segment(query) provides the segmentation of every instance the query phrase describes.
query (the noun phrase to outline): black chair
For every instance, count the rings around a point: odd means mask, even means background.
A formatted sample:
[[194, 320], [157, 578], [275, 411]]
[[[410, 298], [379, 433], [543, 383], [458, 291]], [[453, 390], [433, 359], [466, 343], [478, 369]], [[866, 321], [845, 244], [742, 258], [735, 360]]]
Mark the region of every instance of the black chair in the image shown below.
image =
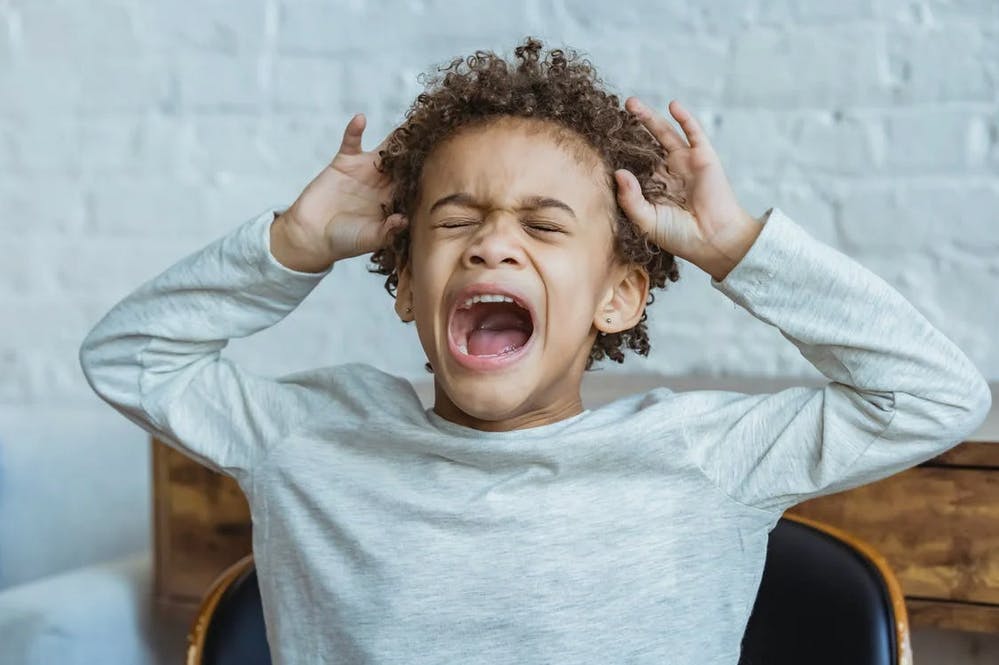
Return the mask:
[[757, 597], [744, 634], [739, 665], [787, 665], [805, 663], [812, 665], [912, 665], [907, 609], [901, 587], [884, 557], [871, 546], [845, 531], [824, 523], [786, 512], [770, 533], [766, 561]]
[[187, 665], [271, 665], [270, 653], [265, 631], [263, 612], [253, 555], [248, 554], [230, 566], [219, 575], [204, 596], [187, 638]]
[[[784, 514], [770, 534], [765, 565], [760, 587], [742, 642], [740, 665], [912, 665], [907, 613], [901, 588], [885, 559], [870, 546], [838, 528], [796, 515]], [[225, 570], [208, 589], [188, 636], [187, 665], [271, 665], [255, 567], [251, 553]]]

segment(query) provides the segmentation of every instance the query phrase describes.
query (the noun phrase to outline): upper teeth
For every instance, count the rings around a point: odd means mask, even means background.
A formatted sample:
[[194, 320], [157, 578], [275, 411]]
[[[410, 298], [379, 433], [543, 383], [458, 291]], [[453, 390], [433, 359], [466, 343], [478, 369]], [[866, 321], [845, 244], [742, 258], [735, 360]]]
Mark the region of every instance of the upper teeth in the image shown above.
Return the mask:
[[469, 298], [461, 305], [464, 309], [478, 302], [506, 302], [515, 303], [514, 299], [508, 296], [495, 294], [480, 294]]

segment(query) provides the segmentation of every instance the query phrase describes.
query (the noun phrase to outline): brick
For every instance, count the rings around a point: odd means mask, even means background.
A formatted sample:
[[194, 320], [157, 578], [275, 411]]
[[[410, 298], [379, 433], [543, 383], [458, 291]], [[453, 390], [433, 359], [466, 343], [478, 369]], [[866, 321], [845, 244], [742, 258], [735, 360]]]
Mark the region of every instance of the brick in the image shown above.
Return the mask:
[[983, 112], [966, 108], [907, 108], [884, 112], [885, 140], [883, 170], [894, 175], [925, 174], [952, 174], [976, 171], [975, 166], [982, 164], [988, 146], [987, 119]]
[[[650, 40], [639, 45], [638, 50], [640, 64], [638, 81], [632, 83], [640, 97], [655, 84], [653, 96], [646, 101], [651, 104], [656, 103], [658, 109], [668, 116], [667, 104], [674, 96], [687, 106], [705, 104], [718, 99], [724, 91], [725, 81], [721, 73], [725, 71], [727, 59], [727, 43], [723, 40], [699, 36], [676, 35], [660, 40]], [[704, 74], [717, 71], [718, 75]]]
[[922, 248], [927, 251], [949, 246], [985, 256], [999, 252], [999, 228], [990, 212], [999, 209], [999, 182], [926, 184], [916, 180], [894, 184], [877, 184], [853, 187], [841, 202], [840, 226], [851, 247], [861, 252], [891, 254], [896, 251]]
[[265, 144], [265, 137], [267, 119], [253, 114], [215, 115], [198, 116], [191, 119], [191, 152], [188, 158], [192, 167], [206, 176], [213, 177], [222, 173], [239, 174], [254, 174], [271, 173], [278, 167], [278, 163], [269, 152]]
[[14, 56], [15, 46], [13, 36], [14, 29], [11, 21], [9, 17], [4, 15], [0, 15], [0, 66], [8, 67], [12, 61]]
[[340, 110], [344, 85], [344, 64], [338, 59], [307, 57], [281, 56], [275, 61], [272, 86], [272, 105], [279, 112], [304, 110], [330, 113]]
[[191, 6], [182, 3], [160, 2], [140, 2], [135, 9], [136, 21], [144, 42], [152, 50], [159, 53], [194, 55], [225, 55], [254, 54], [260, 51], [266, 42], [270, 8], [266, 0], [241, 0], [235, 3], [228, 0], [198, 0], [195, 12]]
[[[61, 235], [78, 233], [82, 227], [86, 212], [84, 186], [75, 179], [51, 177], [40, 179], [11, 177], [0, 179], [0, 198], [3, 202], [4, 208], [0, 224], [5, 238], [17, 237], [19, 242], [27, 236], [49, 234]], [[31, 261], [37, 261], [38, 254], [33, 252]], [[40, 188], [44, 188], [45, 195], [37, 194]]]
[[0, 140], [4, 149], [0, 151], [0, 171], [18, 176], [28, 176], [41, 175], [78, 177], [84, 167], [84, 160], [76, 135], [76, 120], [71, 116], [57, 116], [34, 122], [19, 118], [0, 120]]
[[[636, 25], [643, 24], [670, 26], [670, 32], [677, 33], [700, 30], [706, 7], [688, 3], [665, 3], [654, 0], [637, 0], [625, 3], [585, 3], [552, 0], [537, 3], [539, 20], [576, 29], [581, 36], [596, 30], [622, 36], [633, 34]], [[599, 40], [591, 40], [596, 44]]]
[[985, 133], [987, 144], [980, 147], [985, 153], [983, 158], [986, 166], [994, 173], [999, 173], [999, 111], [993, 110], [983, 129]]
[[888, 71], [893, 83], [893, 102], [900, 103], [959, 101], [995, 102], [996, 86], [996, 64], [999, 60], [999, 42], [995, 29], [987, 33], [975, 24], [953, 24], [944, 26], [936, 25], [919, 29], [888, 27], [885, 33]]
[[[302, 189], [334, 157], [341, 143], [344, 130], [352, 114], [339, 113], [317, 118], [300, 118], [292, 116], [280, 116], [262, 126], [260, 141], [273, 163], [277, 172], [297, 174], [296, 179], [302, 182]], [[376, 127], [371, 113], [366, 113], [368, 122], [362, 140], [362, 147], [367, 150], [374, 148], [384, 135]]]
[[42, 383], [38, 366], [43, 354], [31, 354], [22, 348], [13, 348], [5, 344], [0, 347], [0, 404], [11, 405], [17, 405], [30, 403], [41, 398], [41, 389]]
[[423, 72], [434, 70], [430, 62], [401, 59], [395, 54], [372, 53], [370, 57], [354, 64], [349, 64], [344, 68], [341, 108], [347, 112], [347, 121], [354, 112], [364, 112], [369, 114], [369, 121], [376, 111], [381, 113], [398, 112], [409, 107], [419, 93], [424, 90], [425, 86], [420, 77]]
[[960, 18], [983, 22], [991, 20], [999, 20], [999, 4], [992, 0], [925, 0], [925, 6], [928, 13], [938, 19], [944, 20], [956, 18]]
[[840, 0], [836, 2], [801, 2], [794, 0], [769, 0], [760, 4], [755, 18], [760, 24], [785, 26], [794, 25], [828, 25], [839, 22], [849, 22], [867, 20], [873, 18], [877, 11], [874, 0]]
[[832, 194], [820, 190], [813, 184], [801, 180], [782, 179], [779, 183], [761, 182], [755, 179], [734, 179], [730, 178], [741, 207], [754, 216], [760, 217], [771, 207], [778, 207], [807, 231], [811, 235], [819, 240], [835, 247], [840, 243], [835, 224], [835, 202]]
[[[175, 232], [172, 236], [161, 235], [153, 238], [143, 238], [132, 234], [119, 237], [96, 235], [88, 237], [85, 250], [81, 249], [79, 240], [68, 239], [51, 247], [49, 264], [59, 288], [66, 298], [101, 295], [111, 304], [174, 263], [205, 245], [219, 235], [213, 228], [199, 234]], [[174, 219], [166, 219], [161, 210], [156, 218], [149, 214], [135, 216], [134, 224], [140, 228], [161, 222], [168, 231]]]
[[311, 179], [303, 172], [299, 178], [294, 173], [257, 176], [242, 175], [222, 178], [204, 195], [203, 217], [214, 220], [223, 227], [228, 224], [234, 227], [271, 207], [286, 208], [294, 201]]
[[154, 178], [191, 172], [193, 168], [194, 138], [193, 119], [152, 113], [139, 115], [95, 115], [80, 119], [76, 124], [75, 142], [88, 171], [97, 174], [140, 175]]
[[7, 120], [0, 118], [0, 173], [11, 173], [15, 175], [60, 175], [79, 177], [84, 171], [96, 174], [119, 173], [157, 175], [190, 171], [193, 137], [189, 120], [155, 114], [140, 114], [111, 115], [95, 114], [86, 116], [62, 115], [52, 116], [35, 122], [14, 118]]
[[[792, 139], [792, 130], [796, 122], [796, 115], [792, 113], [754, 109], [734, 109], [720, 108], [709, 115], [687, 106], [700, 121], [720, 157], [727, 174], [733, 179], [745, 175], [759, 178], [775, 176], [797, 148]], [[674, 119], [674, 126], [681, 131]]]
[[[6, 311], [7, 299], [18, 297], [38, 297], [60, 293], [60, 288], [51, 270], [40, 269], [44, 266], [49, 266], [54, 260], [57, 253], [55, 247], [61, 238], [54, 239], [50, 236], [31, 234], [29, 235], [6, 236], [4, 258], [0, 274], [0, 295]], [[11, 317], [11, 321], [19, 320], [6, 312], [4, 318]]]
[[205, 191], [199, 184], [165, 180], [137, 179], [125, 177], [107, 177], [94, 182], [87, 191], [90, 208], [84, 230], [87, 235], [113, 236], [116, 241], [140, 244], [152, 244], [162, 242], [163, 237], [206, 237], [222, 230], [222, 225], [214, 220], [206, 219], [200, 210]]
[[178, 104], [182, 110], [201, 113], [257, 112], [261, 110], [265, 98], [259, 64], [256, 58], [210, 54], [206, 53], [195, 57], [190, 54], [179, 56], [173, 64], [177, 76]]
[[153, 59], [111, 60], [81, 64], [70, 59], [38, 61], [22, 59], [0, 70], [0, 89], [14, 91], [14, 94], [0, 95], [0, 115], [9, 114], [40, 119], [73, 114], [140, 112], [159, 109], [167, 103], [169, 92], [169, 82], [164, 64]]
[[881, 161], [882, 127], [867, 113], [836, 110], [828, 113], [811, 113], [802, 115], [795, 129], [793, 137], [795, 148], [789, 155], [789, 159], [802, 173], [835, 174], [844, 175], [869, 171]]
[[19, 325], [4, 326], [3, 343], [5, 347], [20, 349], [25, 353], [36, 353], [42, 348], [58, 351], [71, 349], [74, 345], [79, 346], [92, 323], [86, 312], [71, 300], [67, 300], [64, 293], [53, 292], [28, 297], [28, 294], [5, 298], [4, 318], [12, 322], [23, 322]]
[[279, 52], [289, 54], [339, 54], [352, 51], [363, 53], [365, 58], [380, 52], [395, 51], [396, 62], [403, 63], [413, 60], [407, 53], [415, 51], [421, 54], [420, 60], [446, 59], [477, 48], [509, 51], [528, 30], [524, 26], [523, 15], [530, 2], [521, 0], [505, 3], [500, 11], [490, 11], [475, 3], [456, 3], [449, 0], [428, 0], [416, 3], [365, 2], [355, 0], [338, 4], [314, 2], [281, 2], [278, 13], [277, 42]]
[[884, 102], [890, 98], [890, 89], [883, 71], [878, 31], [874, 27], [863, 25], [833, 25], [791, 31], [752, 27], [735, 39], [727, 74], [724, 102], [736, 106], [789, 107], [828, 107], [858, 104], [870, 105]]
[[144, 44], [137, 36], [132, 7], [133, 3], [107, 0], [91, 0], [85, 3], [66, 2], [52, 3], [25, 2], [19, 4], [17, 10], [23, 53], [26, 59], [51, 58], [75, 60], [82, 57], [87, 59], [102, 58], [134, 58], [144, 53]]
[[82, 334], [79, 339], [75, 339], [70, 343], [62, 343], [54, 347], [35, 346], [36, 354], [34, 371], [38, 377], [38, 384], [42, 387], [30, 401], [26, 400], [29, 404], [50, 405], [54, 400], [67, 407], [75, 404], [91, 406], [91, 397], [99, 399], [87, 385], [80, 366], [78, 354], [74, 352], [74, 347], [78, 348], [82, 340]]
[[753, 214], [760, 215], [772, 206], [778, 207], [816, 239], [835, 248], [839, 248], [841, 244], [836, 224], [836, 204], [833, 194], [810, 182], [785, 179], [779, 185], [775, 196], [757, 210], [752, 210]]

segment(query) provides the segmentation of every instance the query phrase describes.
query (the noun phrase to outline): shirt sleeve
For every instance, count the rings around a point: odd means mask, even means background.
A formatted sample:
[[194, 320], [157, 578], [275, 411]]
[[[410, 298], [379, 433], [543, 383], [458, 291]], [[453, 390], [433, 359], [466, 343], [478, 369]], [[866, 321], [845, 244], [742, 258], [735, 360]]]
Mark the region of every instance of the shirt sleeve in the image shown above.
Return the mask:
[[822, 387], [794, 387], [771, 394], [753, 395], [727, 391], [701, 391], [683, 415], [684, 438], [694, 461], [714, 484], [743, 505], [780, 513], [800, 502], [880, 480], [933, 458], [960, 443], [983, 423], [992, 404], [987, 381], [964, 354], [888, 283], [849, 257], [814, 238], [778, 208], [769, 209], [763, 219], [765, 225], [747, 253], [721, 282], [711, 278], [711, 284], [758, 319], [776, 327], [830, 381]]
[[87, 334], [79, 350], [80, 367], [93, 390], [120, 413], [167, 444], [216, 471], [243, 481], [270, 442], [281, 440], [301, 417], [307, 386], [294, 374], [274, 379], [256, 375], [220, 355], [230, 338], [245, 337], [277, 323], [293, 310], [334, 267], [319, 273], [296, 272], [280, 263], [270, 251], [270, 226], [281, 210], [272, 208], [244, 223], [226, 235], [181, 260], [143, 284], [115, 305]]

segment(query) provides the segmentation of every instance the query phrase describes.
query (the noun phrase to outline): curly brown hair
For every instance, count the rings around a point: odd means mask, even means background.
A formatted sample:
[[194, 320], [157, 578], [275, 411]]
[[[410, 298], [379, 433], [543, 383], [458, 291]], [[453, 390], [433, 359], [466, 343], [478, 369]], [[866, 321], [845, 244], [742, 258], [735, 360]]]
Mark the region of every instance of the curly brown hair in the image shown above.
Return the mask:
[[[645, 197], [651, 201], [668, 200], [686, 209], [685, 202], [666, 190], [665, 182], [655, 176], [655, 169], [665, 161], [665, 150], [643, 124], [622, 106], [618, 96], [605, 91], [593, 65], [574, 50], [552, 49], [542, 58], [542, 41], [528, 35], [513, 51], [520, 64], [508, 63], [491, 51], [478, 50], [468, 58], [456, 57], [448, 65], [437, 68], [438, 75], [421, 74], [418, 80], [427, 84], [407, 111], [404, 122], [393, 131], [380, 155], [380, 170], [392, 178], [391, 204], [382, 207], [386, 216], [398, 212], [409, 216], [419, 200], [422, 167], [432, 150], [462, 127], [481, 126], [504, 115], [552, 122], [560, 131], [567, 129], [596, 151], [604, 166], [603, 179], [613, 196], [613, 210], [608, 212], [615, 222], [615, 253], [622, 263], [642, 266], [651, 280], [646, 307], [655, 301], [651, 287], [663, 288], [680, 278], [676, 258], [646, 238], [616, 203], [615, 169], [627, 169], [637, 177]], [[646, 324], [647, 314], [644, 310], [640, 321], [630, 329], [615, 333], [598, 333], [584, 369], [605, 357], [623, 363], [622, 345], [646, 357], [650, 349]], [[385, 289], [395, 298], [399, 270], [409, 258], [410, 232], [406, 226], [383, 248], [371, 254], [369, 272], [386, 275]], [[428, 361], [426, 371], [434, 372]]]

